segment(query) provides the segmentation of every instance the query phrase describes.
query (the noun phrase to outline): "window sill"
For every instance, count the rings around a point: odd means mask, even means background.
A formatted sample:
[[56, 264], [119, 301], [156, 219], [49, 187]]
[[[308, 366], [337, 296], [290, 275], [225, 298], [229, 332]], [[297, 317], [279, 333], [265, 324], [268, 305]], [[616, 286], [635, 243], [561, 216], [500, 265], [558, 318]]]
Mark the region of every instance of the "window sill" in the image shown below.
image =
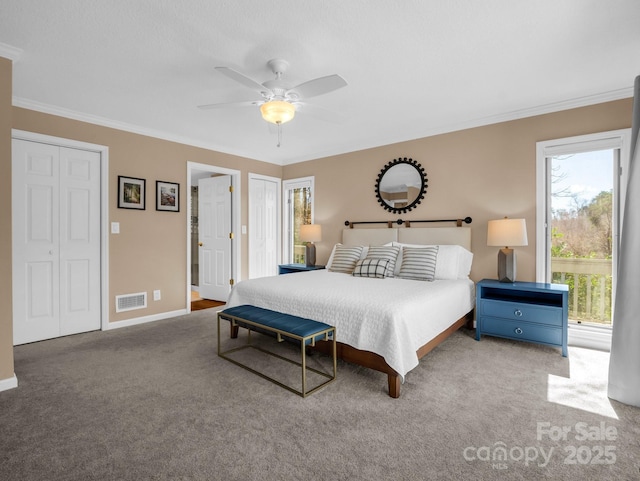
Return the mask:
[[570, 323], [568, 327], [568, 345], [573, 346], [599, 350], [609, 352], [611, 348], [612, 330], [608, 327], [589, 326]]

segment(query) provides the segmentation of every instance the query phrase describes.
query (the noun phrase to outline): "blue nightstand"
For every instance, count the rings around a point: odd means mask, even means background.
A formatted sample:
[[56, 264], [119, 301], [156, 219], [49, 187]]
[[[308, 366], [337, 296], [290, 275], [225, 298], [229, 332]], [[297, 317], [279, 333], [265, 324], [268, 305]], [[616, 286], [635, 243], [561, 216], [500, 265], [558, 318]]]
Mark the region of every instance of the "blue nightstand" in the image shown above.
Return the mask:
[[279, 265], [279, 275], [305, 271], [310, 271], [323, 269], [326, 267], [323, 265], [317, 265], [308, 267], [304, 264], [285, 264], [283, 265]]
[[502, 283], [496, 280], [484, 279], [476, 284], [476, 340], [480, 340], [482, 334], [561, 347], [563, 356], [567, 357], [568, 305], [568, 285], [526, 282]]

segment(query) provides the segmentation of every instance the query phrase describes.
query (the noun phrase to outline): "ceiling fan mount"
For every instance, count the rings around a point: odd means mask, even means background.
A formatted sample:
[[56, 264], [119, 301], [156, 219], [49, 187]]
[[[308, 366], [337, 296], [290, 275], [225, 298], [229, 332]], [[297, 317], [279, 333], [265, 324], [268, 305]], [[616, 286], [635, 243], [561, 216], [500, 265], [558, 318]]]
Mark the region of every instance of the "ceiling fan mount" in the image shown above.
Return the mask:
[[267, 62], [267, 65], [276, 76], [276, 78], [280, 78], [287, 70], [289, 66], [289, 64], [286, 60], [282, 59], [272, 59]]

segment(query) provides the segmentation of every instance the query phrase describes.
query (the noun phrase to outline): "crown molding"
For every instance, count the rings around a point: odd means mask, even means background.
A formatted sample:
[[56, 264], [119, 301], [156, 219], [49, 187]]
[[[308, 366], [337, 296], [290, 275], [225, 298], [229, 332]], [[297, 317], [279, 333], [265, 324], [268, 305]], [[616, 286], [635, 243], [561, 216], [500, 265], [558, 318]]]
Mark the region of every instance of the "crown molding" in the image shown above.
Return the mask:
[[79, 121], [136, 134], [142, 135], [200, 148], [260, 161], [269, 163], [282, 164], [263, 159], [253, 159], [249, 157], [244, 153], [238, 150], [225, 148], [216, 144], [199, 141], [194, 139], [140, 126], [80, 112], [31, 100], [13, 96], [12, 101], [13, 106]]
[[6, 58], [10, 60], [14, 63], [18, 62], [21, 56], [22, 56], [23, 50], [20, 49], [7, 44], [1, 43], [0, 41], [0, 56]]
[[633, 97], [633, 87], [629, 87], [592, 95], [576, 98], [508, 112], [480, 118], [463, 121], [445, 126], [436, 127], [426, 131], [414, 132], [411, 137], [404, 140], [394, 141], [394, 143], [411, 140], [463, 130], [526, 118], [594, 105], [611, 101], [619, 100]]
[[289, 165], [301, 162], [363, 150], [371, 149], [380, 147], [458, 131], [526, 118], [608, 102], [633, 97], [633, 87], [628, 87], [599, 94], [591, 95], [529, 108], [521, 109], [491, 116], [457, 122], [453, 124], [444, 125], [425, 130], [409, 132], [402, 138], [381, 138], [374, 144], [355, 146], [338, 146], [328, 149], [321, 153], [316, 153], [315, 157], [308, 157], [286, 161], [282, 165]]
[[[387, 139], [381, 138], [374, 144], [356, 146], [352, 145], [337, 146], [312, 155], [294, 159], [285, 159], [279, 162], [261, 158], [251, 158], [239, 150], [225, 148], [219, 145], [204, 142], [190, 138], [152, 129], [79, 112], [14, 96], [13, 101], [14, 106], [62, 117], [178, 143], [277, 165], [288, 165], [362, 150], [366, 150], [388, 145], [479, 127], [577, 108], [633, 97], [633, 87], [628, 87], [599, 94], [591, 95], [485, 117], [463, 121], [426, 130], [415, 131], [407, 134], [402, 138]], [[0, 43], [0, 56], [2, 52]]]

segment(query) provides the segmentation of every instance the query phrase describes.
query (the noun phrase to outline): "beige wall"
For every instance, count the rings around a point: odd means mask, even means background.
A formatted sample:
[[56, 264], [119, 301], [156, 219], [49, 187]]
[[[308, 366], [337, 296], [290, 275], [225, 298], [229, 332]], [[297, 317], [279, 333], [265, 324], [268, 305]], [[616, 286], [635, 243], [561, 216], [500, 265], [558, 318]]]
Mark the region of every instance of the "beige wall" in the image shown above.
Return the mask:
[[[486, 246], [487, 220], [505, 217], [524, 217], [527, 222], [529, 246], [517, 248], [519, 280], [535, 281], [536, 157], [536, 142], [553, 139], [631, 127], [632, 98], [439, 135], [352, 153], [285, 166], [283, 179], [315, 175], [315, 222], [323, 225], [323, 240], [317, 244], [319, 265], [325, 263], [334, 244], [340, 241], [344, 221], [385, 220], [415, 220], [445, 218], [472, 217], [472, 248], [474, 252], [472, 279], [496, 278], [497, 248]], [[427, 193], [422, 203], [410, 213], [399, 215], [387, 213], [377, 202], [375, 195], [375, 179], [387, 162], [399, 157], [411, 157], [425, 168], [428, 179]]]
[[[107, 146], [109, 150], [109, 222], [120, 222], [120, 234], [109, 234], [109, 318], [111, 322], [174, 311], [186, 308], [187, 271], [186, 267], [187, 213], [188, 193], [186, 179], [188, 161], [241, 171], [242, 223], [247, 224], [247, 185], [249, 172], [277, 177], [281, 177], [282, 167], [266, 163], [82, 122], [19, 108], [13, 108], [13, 128], [69, 139]], [[117, 209], [117, 182], [118, 174], [146, 179], [146, 210]], [[155, 183], [158, 180], [180, 183], [180, 213], [155, 211]], [[148, 292], [148, 308], [120, 313], [115, 313], [115, 295]], [[242, 277], [247, 278], [247, 236], [241, 236], [242, 256]], [[161, 301], [153, 301], [152, 290], [161, 289], [162, 297]]]
[[7, 59], [0, 57], [0, 205], [2, 205], [2, 211], [0, 223], [0, 381], [11, 378], [14, 374], [12, 314], [12, 257], [11, 246], [12, 242], [11, 223], [11, 153], [12, 99], [12, 62]]
[[[410, 219], [472, 216], [472, 242], [475, 255], [472, 278], [495, 277], [496, 249], [485, 246], [487, 220], [506, 216], [527, 218], [530, 246], [518, 249], [520, 280], [533, 280], [535, 275], [535, 145], [537, 141], [630, 127], [632, 103], [629, 99], [420, 139], [283, 167], [36, 112], [11, 106], [11, 62], [0, 59], [0, 188], [0, 197], [5, 207], [0, 223], [0, 380], [13, 376], [11, 285], [11, 221], [8, 215], [11, 196], [11, 167], [10, 144], [11, 128], [109, 146], [109, 222], [120, 222], [121, 235], [109, 235], [109, 298], [110, 322], [184, 309], [186, 305], [186, 205], [188, 198], [186, 187], [186, 162], [190, 161], [241, 171], [242, 223], [247, 225], [248, 211], [247, 181], [249, 172], [287, 179], [315, 175], [315, 222], [323, 224], [323, 241], [318, 244], [318, 262], [325, 262], [334, 243], [339, 242], [344, 221]], [[428, 172], [428, 190], [424, 202], [411, 213], [397, 217], [386, 212], [377, 203], [374, 190], [376, 177], [385, 163], [400, 156], [417, 159]], [[147, 180], [146, 211], [117, 209], [117, 175], [140, 177]], [[180, 182], [180, 213], [155, 212], [155, 180]], [[164, 293], [161, 301], [149, 301], [148, 309], [115, 314], [114, 298], [118, 294], [145, 291], [150, 294], [156, 288]], [[247, 237], [242, 235], [242, 278], [247, 276]]]

